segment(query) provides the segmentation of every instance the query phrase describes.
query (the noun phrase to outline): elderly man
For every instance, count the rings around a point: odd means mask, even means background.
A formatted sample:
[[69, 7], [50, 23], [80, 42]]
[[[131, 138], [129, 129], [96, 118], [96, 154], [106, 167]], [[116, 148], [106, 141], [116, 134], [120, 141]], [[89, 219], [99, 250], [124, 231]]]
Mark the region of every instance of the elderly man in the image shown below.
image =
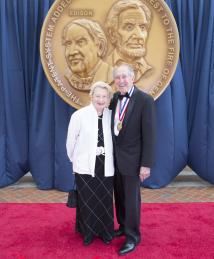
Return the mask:
[[115, 166], [115, 188], [114, 186], [115, 196], [116, 214], [119, 225], [119, 229], [115, 231], [115, 236], [125, 235], [126, 239], [125, 242], [119, 251], [119, 255], [123, 255], [134, 250], [141, 240], [140, 225], [140, 211], [141, 207], [140, 190], [140, 180], [143, 181], [150, 176], [150, 168], [154, 165], [155, 126], [155, 107], [153, 98], [147, 94], [143, 92], [133, 85], [134, 79], [134, 70], [128, 65], [123, 64], [115, 68], [113, 74], [115, 84], [118, 90], [115, 94], [111, 103], [112, 115], [112, 132], [114, 148]]
[[148, 71], [152, 68], [147, 62], [144, 58], [146, 54], [146, 44], [151, 23], [151, 11], [145, 4], [138, 0], [132, 0], [128, 1], [124, 0], [120, 0], [113, 5], [108, 14], [106, 20], [106, 29], [111, 42], [114, 47], [115, 47], [112, 53], [108, 56], [107, 61], [111, 66], [119, 65], [123, 63], [129, 64], [133, 67], [135, 74], [135, 80], [136, 82]]
[[110, 83], [112, 82], [112, 67], [106, 63], [102, 61], [102, 59], [106, 53], [107, 49], [107, 40], [105, 35], [103, 31], [98, 23], [87, 19], [76, 19], [71, 22], [65, 26], [63, 33], [63, 44], [65, 47], [65, 56], [69, 69], [65, 76], [71, 86], [78, 90], [89, 91], [91, 85], [97, 81], [101, 80]]

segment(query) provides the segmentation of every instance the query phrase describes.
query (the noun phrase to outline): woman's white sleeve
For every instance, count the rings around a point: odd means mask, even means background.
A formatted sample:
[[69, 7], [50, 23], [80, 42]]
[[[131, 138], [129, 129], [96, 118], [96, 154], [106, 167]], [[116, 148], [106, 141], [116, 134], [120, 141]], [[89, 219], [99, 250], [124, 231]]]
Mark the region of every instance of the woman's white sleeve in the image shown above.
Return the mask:
[[78, 113], [74, 113], [71, 117], [68, 128], [66, 144], [67, 154], [71, 162], [73, 161], [73, 155], [74, 151], [78, 136], [79, 136], [80, 128], [80, 119], [77, 114]]

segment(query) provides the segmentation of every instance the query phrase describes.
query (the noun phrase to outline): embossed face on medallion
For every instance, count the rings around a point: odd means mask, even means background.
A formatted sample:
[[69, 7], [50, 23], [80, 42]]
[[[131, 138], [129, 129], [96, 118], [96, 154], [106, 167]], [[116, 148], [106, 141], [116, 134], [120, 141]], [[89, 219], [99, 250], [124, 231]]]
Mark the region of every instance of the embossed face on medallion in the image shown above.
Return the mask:
[[124, 59], [127, 59], [131, 61], [133, 59], [137, 59], [142, 57], [145, 56], [146, 50], [146, 42], [148, 35], [148, 22], [146, 18], [145, 14], [142, 10], [138, 9], [134, 9], [132, 8], [121, 12], [121, 13], [118, 18], [118, 26], [117, 47], [118, 51]]
[[71, 71], [79, 76], [84, 78], [88, 76], [98, 62], [98, 48], [86, 29], [78, 25], [71, 23], [68, 27], [65, 33], [65, 38], [64, 42], [65, 48], [65, 57], [68, 65]]
[[132, 0], [128, 1], [122, 0], [115, 3], [112, 7], [107, 17], [107, 24], [106, 28], [112, 43], [115, 47], [114, 51], [109, 55], [108, 60], [112, 62], [112, 65], [118, 65], [122, 63], [126, 63], [130, 64], [133, 68], [135, 72], [135, 82], [139, 80], [143, 74], [152, 68], [145, 59], [146, 51], [146, 45], [149, 33], [150, 26], [151, 22], [151, 12], [149, 8], [139, 0]]
[[105, 35], [98, 23], [87, 19], [76, 19], [71, 22], [65, 26], [63, 33], [62, 41], [65, 48], [65, 58], [68, 65], [69, 70], [66, 71], [65, 77], [73, 88], [84, 91], [89, 91], [91, 84], [102, 79], [106, 76], [106, 81], [110, 83], [112, 81], [110, 77], [107, 72], [108, 70], [110, 75], [111, 70], [110, 66], [103, 61], [102, 58], [105, 54], [107, 49], [107, 40]]

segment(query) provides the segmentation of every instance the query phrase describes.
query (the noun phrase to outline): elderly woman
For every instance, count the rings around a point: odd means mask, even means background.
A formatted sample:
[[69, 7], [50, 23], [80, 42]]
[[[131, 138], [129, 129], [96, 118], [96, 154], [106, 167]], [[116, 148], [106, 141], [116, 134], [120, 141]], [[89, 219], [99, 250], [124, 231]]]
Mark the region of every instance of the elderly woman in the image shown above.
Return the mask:
[[114, 231], [113, 212], [113, 177], [114, 173], [113, 156], [113, 151], [111, 131], [111, 111], [107, 108], [110, 102], [112, 95], [112, 90], [110, 86], [103, 82], [96, 82], [91, 88], [90, 97], [91, 95], [91, 104], [73, 113], [71, 117], [68, 129], [67, 142], [66, 144], [68, 157], [73, 164], [73, 172], [75, 173], [78, 198], [78, 204], [76, 210], [76, 228], [83, 236], [83, 244], [88, 245], [92, 243], [93, 239], [97, 236], [101, 238], [105, 244], [109, 244], [112, 239]]

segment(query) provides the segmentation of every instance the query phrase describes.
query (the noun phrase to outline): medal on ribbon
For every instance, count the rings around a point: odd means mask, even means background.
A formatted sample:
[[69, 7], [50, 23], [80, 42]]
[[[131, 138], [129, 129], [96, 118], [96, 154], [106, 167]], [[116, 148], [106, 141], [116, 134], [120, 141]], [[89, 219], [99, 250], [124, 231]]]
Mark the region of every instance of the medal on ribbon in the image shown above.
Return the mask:
[[119, 131], [122, 129], [122, 122], [120, 120], [117, 125], [118, 132]]
[[129, 98], [128, 99], [127, 97], [125, 101], [122, 106], [122, 100], [120, 101], [119, 112], [119, 121], [117, 125], [117, 128], [120, 133], [121, 128], [122, 130], [123, 125], [122, 125], [124, 117], [125, 117], [125, 115], [128, 103], [129, 103]]

